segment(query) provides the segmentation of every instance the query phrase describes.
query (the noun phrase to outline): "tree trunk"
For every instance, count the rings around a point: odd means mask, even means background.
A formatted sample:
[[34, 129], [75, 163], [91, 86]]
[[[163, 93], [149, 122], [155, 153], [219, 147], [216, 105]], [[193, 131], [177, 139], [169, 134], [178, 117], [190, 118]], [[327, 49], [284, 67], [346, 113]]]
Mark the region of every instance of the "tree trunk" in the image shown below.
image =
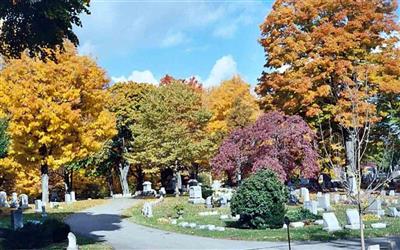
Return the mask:
[[359, 212], [360, 226], [360, 238], [361, 246], [361, 250], [365, 250], [365, 246], [364, 229], [363, 217], [361, 205], [360, 195], [358, 194], [359, 201], [358, 208]]
[[45, 205], [46, 204], [49, 202], [49, 188], [48, 184], [49, 180], [48, 171], [48, 166], [45, 162], [41, 167], [41, 181], [42, 197], [42, 201]]
[[182, 181], [177, 178], [180, 178], [180, 175], [177, 170], [177, 166], [175, 166], [175, 168], [173, 170], [173, 177], [175, 181], [175, 189], [174, 193], [176, 197], [179, 197], [180, 193], [179, 188], [179, 183]]
[[113, 197], [113, 177], [111, 172], [110, 174], [107, 178], [107, 183], [109, 188], [110, 196], [111, 197]]
[[130, 195], [130, 192], [127, 178], [128, 176], [129, 168], [129, 164], [120, 164], [119, 168], [120, 176], [120, 180], [122, 191], [123, 196], [127, 196]]
[[64, 170], [64, 179], [65, 193], [67, 194], [71, 192], [72, 190], [72, 169], [71, 172], [67, 170]]
[[136, 167], [136, 191], [144, 190], [143, 189], [144, 175], [143, 171], [141, 167]]

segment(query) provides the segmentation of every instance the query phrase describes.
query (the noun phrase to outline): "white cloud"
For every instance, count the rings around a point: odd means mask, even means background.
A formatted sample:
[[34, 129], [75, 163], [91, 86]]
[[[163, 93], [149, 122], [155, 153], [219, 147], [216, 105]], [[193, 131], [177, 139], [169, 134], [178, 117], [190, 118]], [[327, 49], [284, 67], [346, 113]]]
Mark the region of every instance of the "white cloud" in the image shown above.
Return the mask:
[[119, 82], [132, 81], [140, 83], [145, 83], [158, 84], [158, 82], [151, 71], [149, 70], [139, 71], [135, 70], [127, 77], [123, 76], [117, 77], [112, 77], [113, 82]]
[[237, 74], [237, 64], [233, 57], [230, 55], [226, 55], [217, 60], [212, 69], [208, 77], [204, 82], [204, 87], [209, 87], [218, 85], [221, 81], [226, 80]]
[[167, 36], [162, 40], [161, 45], [163, 47], [170, 47], [178, 45], [185, 42], [187, 39], [185, 35], [181, 32], [178, 32], [174, 33], [167, 34]]
[[237, 26], [236, 24], [231, 24], [229, 25], [225, 26], [220, 26], [216, 28], [213, 32], [213, 35], [216, 37], [228, 39], [226, 38], [232, 38], [236, 32], [238, 27]]

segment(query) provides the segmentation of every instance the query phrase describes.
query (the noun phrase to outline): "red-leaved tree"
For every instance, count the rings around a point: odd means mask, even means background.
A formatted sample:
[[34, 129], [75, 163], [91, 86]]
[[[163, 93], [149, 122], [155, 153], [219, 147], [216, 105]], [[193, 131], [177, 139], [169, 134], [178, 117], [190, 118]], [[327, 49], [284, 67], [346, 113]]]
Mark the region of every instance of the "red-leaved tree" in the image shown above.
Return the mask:
[[300, 116], [293, 116], [285, 115], [280, 112], [271, 112], [261, 116], [255, 123], [242, 129], [238, 129], [232, 132], [222, 143], [217, 154], [213, 159], [211, 163], [217, 174], [225, 172], [236, 182], [240, 182], [241, 178], [262, 169], [270, 169], [276, 172], [281, 180], [285, 181], [293, 177], [303, 177], [310, 178], [315, 177], [319, 170], [318, 155], [315, 145], [315, 134]]

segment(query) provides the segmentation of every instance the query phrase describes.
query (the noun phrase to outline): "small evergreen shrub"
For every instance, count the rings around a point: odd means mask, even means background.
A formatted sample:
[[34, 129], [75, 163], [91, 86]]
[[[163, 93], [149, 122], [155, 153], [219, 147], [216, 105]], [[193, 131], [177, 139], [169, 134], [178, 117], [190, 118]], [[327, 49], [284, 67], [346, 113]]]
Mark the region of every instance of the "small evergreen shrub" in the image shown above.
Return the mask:
[[209, 186], [201, 186], [202, 192], [202, 198], [205, 199], [213, 194], [213, 191], [211, 187]]
[[233, 197], [231, 203], [231, 210], [233, 215], [240, 215], [239, 224], [243, 227], [247, 227], [260, 229], [271, 228], [282, 228], [284, 217], [286, 212], [285, 203], [287, 199], [287, 189], [278, 179], [275, 173], [269, 170], [261, 170], [244, 180]]
[[306, 221], [314, 221], [323, 218], [319, 215], [316, 215], [312, 213], [308, 210], [303, 208], [299, 208], [297, 209], [291, 210], [286, 213], [286, 215], [289, 219], [291, 222]]
[[37, 224], [29, 222], [24, 225], [24, 227], [15, 231], [13, 230], [8, 230], [5, 235], [5, 245], [6, 249], [40, 249], [45, 247], [53, 243], [58, 243], [67, 240], [68, 233], [70, 232], [70, 227], [66, 224], [57, 220], [53, 219], [49, 219], [41, 223]]

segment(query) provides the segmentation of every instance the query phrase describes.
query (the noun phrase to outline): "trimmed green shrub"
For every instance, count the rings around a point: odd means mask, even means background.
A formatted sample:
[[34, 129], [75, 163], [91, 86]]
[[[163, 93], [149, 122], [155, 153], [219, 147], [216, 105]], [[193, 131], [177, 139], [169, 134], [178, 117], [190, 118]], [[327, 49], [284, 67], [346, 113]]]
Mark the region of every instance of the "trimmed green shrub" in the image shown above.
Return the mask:
[[312, 213], [308, 210], [303, 208], [297, 208], [299, 209], [289, 210], [286, 214], [286, 215], [289, 219], [291, 222], [306, 221], [314, 221], [323, 218], [319, 215], [316, 215]]
[[209, 186], [201, 186], [202, 192], [202, 198], [204, 198], [205, 199], [213, 194], [213, 191], [211, 187]]
[[278, 179], [275, 173], [269, 170], [261, 170], [244, 180], [233, 197], [231, 203], [231, 210], [233, 215], [240, 215], [239, 224], [243, 227], [247, 227], [260, 229], [271, 228], [281, 228], [283, 225], [284, 217], [286, 212], [285, 203], [287, 200], [287, 189]]
[[24, 226], [24, 227], [15, 231], [13, 230], [8, 230], [5, 235], [5, 240], [4, 244], [7, 249], [39, 249], [47, 246], [53, 243], [58, 243], [67, 240], [68, 233], [70, 232], [70, 227], [66, 224], [57, 220], [53, 219], [49, 219], [41, 223], [36, 224], [28, 222]]

